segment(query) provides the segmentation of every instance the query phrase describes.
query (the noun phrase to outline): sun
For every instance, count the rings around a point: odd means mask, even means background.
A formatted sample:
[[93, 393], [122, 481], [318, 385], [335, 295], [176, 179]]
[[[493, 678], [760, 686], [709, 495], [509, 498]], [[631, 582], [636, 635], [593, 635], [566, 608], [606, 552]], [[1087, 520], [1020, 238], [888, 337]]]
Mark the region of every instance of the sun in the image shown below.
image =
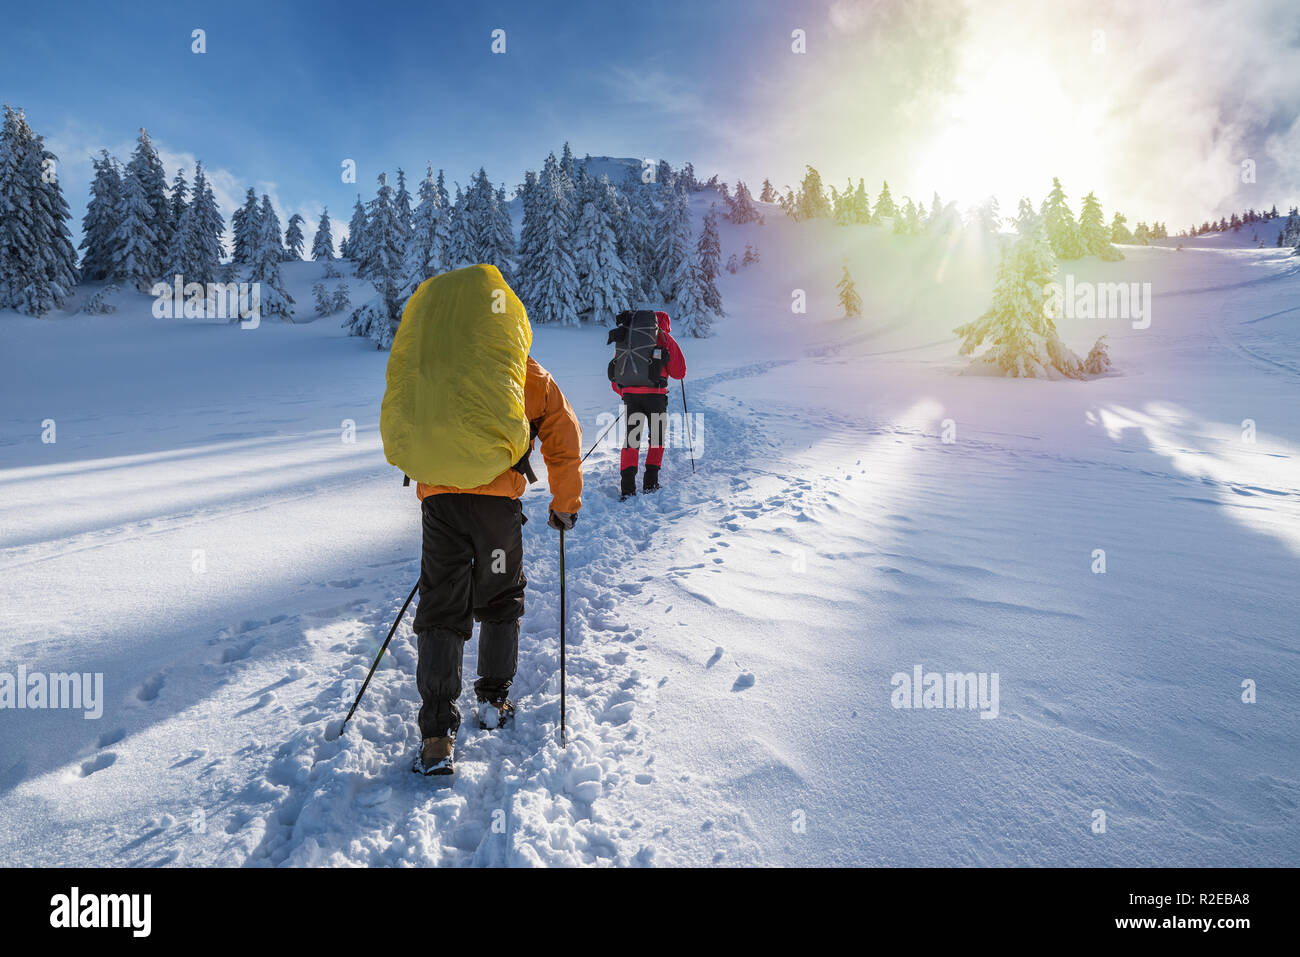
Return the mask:
[[1066, 176], [1092, 153], [1086, 105], [1070, 100], [1056, 71], [1045, 55], [1031, 51], [1022, 53], [991, 52], [987, 57], [968, 57], [938, 118], [937, 131], [917, 164], [916, 179], [919, 188], [938, 191], [944, 200], [955, 200], [965, 208], [992, 195], [1000, 200], [1004, 216], [1021, 195], [1037, 196], [1047, 190], [1053, 175]]

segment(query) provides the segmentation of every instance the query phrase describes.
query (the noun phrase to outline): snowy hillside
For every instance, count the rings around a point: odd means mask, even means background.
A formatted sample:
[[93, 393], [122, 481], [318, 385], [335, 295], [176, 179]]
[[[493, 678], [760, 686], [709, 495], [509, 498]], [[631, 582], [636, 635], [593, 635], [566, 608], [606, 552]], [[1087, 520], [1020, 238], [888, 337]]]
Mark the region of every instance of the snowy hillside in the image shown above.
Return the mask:
[[[495, 736], [465, 722], [454, 781], [440, 788], [409, 772], [418, 702], [409, 614], [345, 737], [336, 735], [347, 706], [418, 571], [418, 502], [383, 458], [377, 426], [387, 354], [341, 330], [339, 316], [309, 322], [317, 263], [282, 268], [299, 320], [257, 327], [152, 319], [149, 297], [122, 291], [114, 314], [0, 315], [5, 354], [0, 421], [0, 659], [33, 672], [103, 672], [103, 717], [87, 721], [79, 711], [5, 711], [0, 719], [0, 864], [191, 865], [731, 864], [1249, 865], [1294, 863], [1300, 844], [1297, 560], [1300, 556], [1300, 261], [1277, 249], [1124, 247], [1125, 261], [1064, 263], [1077, 281], [1152, 283], [1150, 328], [1111, 318], [1058, 320], [1062, 340], [1082, 351], [1105, 332], [1116, 369], [1092, 382], [1052, 382], [963, 375], [953, 328], [987, 308], [998, 254], [970, 234], [955, 245], [870, 227], [793, 222], [766, 206], [766, 225], [722, 226], [723, 258], [756, 246], [761, 261], [718, 280], [728, 316], [709, 340], [685, 339], [688, 403], [703, 421], [695, 473], [683, 449], [669, 449], [662, 493], [618, 503], [616, 444], [607, 438], [587, 462], [585, 504], [567, 552], [569, 747], [558, 746], [558, 535], [546, 526], [544, 483], [525, 496], [527, 594], [513, 731]], [[533, 349], [578, 410], [589, 446], [618, 407], [605, 377], [605, 330], [536, 327]], [[896, 675], [923, 672], [997, 674], [996, 718], [968, 709], [895, 708]], [[862, 319], [841, 319], [835, 287], [846, 264], [865, 303]], [[1245, 680], [1258, 683], [1258, 703], [1242, 703]], [[712, 194], [694, 194], [697, 218]]]

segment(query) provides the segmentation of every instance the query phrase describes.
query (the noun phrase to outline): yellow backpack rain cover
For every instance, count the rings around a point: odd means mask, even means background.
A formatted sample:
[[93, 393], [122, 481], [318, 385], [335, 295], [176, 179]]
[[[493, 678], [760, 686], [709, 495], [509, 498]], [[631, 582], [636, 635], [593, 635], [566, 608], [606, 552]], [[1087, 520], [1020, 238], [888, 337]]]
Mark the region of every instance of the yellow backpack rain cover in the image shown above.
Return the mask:
[[424, 281], [407, 302], [389, 356], [381, 415], [381, 432], [386, 460], [420, 483], [470, 489], [487, 484], [522, 458], [529, 446], [530, 430], [525, 410], [525, 380], [532, 335], [525, 308], [495, 266], [479, 264], [446, 273]]

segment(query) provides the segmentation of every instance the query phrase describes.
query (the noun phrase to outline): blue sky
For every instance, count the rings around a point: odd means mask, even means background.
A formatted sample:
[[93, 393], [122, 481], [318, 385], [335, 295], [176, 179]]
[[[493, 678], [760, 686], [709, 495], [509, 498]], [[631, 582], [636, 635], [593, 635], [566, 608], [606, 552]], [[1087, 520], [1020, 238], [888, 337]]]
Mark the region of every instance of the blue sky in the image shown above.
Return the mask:
[[[1300, 199], [1300, 5], [1291, 0], [1158, 0], [1137, 4], [1123, 0], [788, 0], [690, 0], [473, 3], [436, 0], [371, 8], [359, 2], [56, 2], [7, 10], [0, 87], [60, 156], [62, 182], [78, 221], [84, 211], [90, 154], [104, 146], [125, 159], [139, 125], [147, 126], [171, 171], [200, 157], [214, 174], [224, 215], [249, 184], [270, 193], [281, 210], [314, 218], [323, 203], [344, 223], [358, 189], [368, 198], [378, 171], [403, 165], [414, 182], [429, 160], [463, 183], [478, 165], [511, 187], [567, 139], [576, 152], [691, 160], [701, 174], [795, 186], [806, 162], [816, 164], [829, 183], [863, 175], [873, 199], [881, 181], [928, 204], [933, 190], [967, 205], [992, 192], [1012, 211], [1019, 194], [1040, 198], [1060, 175], [1074, 205], [1090, 189], [1131, 219], [1165, 218], [1173, 229], [1235, 205], [1285, 203]], [[340, 163], [347, 157], [358, 163], [358, 186], [341, 183]], [[1257, 184], [1242, 185], [1238, 167], [1247, 158], [1257, 164]], [[492, 29], [506, 29], [507, 54], [490, 53]], [[791, 51], [791, 30], [807, 31], [807, 54]], [[206, 29], [207, 53], [190, 52], [194, 28]]]

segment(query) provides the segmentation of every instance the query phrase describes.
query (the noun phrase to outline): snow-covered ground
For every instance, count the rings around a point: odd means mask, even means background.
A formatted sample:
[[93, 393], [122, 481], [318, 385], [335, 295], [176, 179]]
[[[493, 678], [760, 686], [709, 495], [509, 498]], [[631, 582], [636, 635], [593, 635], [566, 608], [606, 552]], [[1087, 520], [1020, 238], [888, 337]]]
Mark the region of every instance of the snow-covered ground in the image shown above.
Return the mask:
[[[719, 283], [729, 314], [710, 341], [686, 340], [688, 401], [704, 422], [697, 470], [672, 449], [660, 495], [617, 503], [615, 444], [608, 439], [587, 462], [585, 508], [567, 542], [569, 748], [558, 746], [558, 535], [546, 527], [542, 486], [525, 497], [528, 592], [513, 731], [496, 735], [463, 725], [455, 779], [444, 787], [409, 772], [418, 702], [409, 614], [345, 737], [336, 729], [418, 570], [418, 503], [383, 459], [377, 423], [386, 354], [342, 332], [337, 318], [256, 328], [152, 319], [147, 297], [122, 292], [115, 315], [0, 316], [0, 671], [104, 673], [105, 707], [98, 721], [71, 711], [0, 711], [0, 863], [136, 865], [787, 864], [1295, 864], [1299, 856], [1300, 612], [1300, 260], [1272, 248], [1126, 247], [1124, 263], [1064, 263], [1077, 281], [1149, 281], [1155, 296], [1148, 330], [1121, 320], [1061, 320], [1061, 337], [1080, 354], [1107, 332], [1116, 373], [1087, 383], [964, 377], [951, 329], [986, 308], [996, 253], [973, 239], [954, 245], [867, 228], [791, 223], [769, 208], [767, 226], [723, 227], [723, 258], [755, 242], [763, 261]], [[571, 397], [590, 444], [616, 403], [606, 381], [604, 331], [536, 328], [534, 352]], [[892, 707], [893, 675], [923, 671], [998, 673], [998, 713]], [[834, 287], [846, 262], [867, 305], [862, 320], [837, 319]], [[321, 268], [304, 262], [284, 269], [303, 321]], [[796, 289], [808, 294], [807, 314], [790, 311]], [[1242, 703], [1244, 680], [1257, 682], [1258, 702]], [[55, 420], [57, 442], [41, 443], [45, 419]]]

